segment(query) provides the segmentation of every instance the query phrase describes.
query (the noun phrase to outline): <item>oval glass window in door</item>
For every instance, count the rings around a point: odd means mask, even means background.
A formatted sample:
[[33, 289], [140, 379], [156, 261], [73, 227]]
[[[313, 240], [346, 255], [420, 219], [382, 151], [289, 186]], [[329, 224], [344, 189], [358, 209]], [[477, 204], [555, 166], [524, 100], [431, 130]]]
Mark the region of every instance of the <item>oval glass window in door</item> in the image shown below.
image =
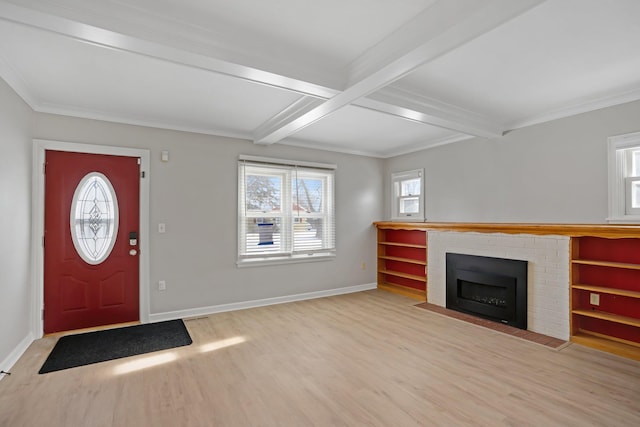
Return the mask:
[[70, 220], [72, 240], [75, 248], [82, 259], [89, 264], [94, 265], [102, 263], [109, 255], [114, 246], [118, 229], [118, 207], [117, 198], [112, 185], [106, 176], [98, 172], [90, 172], [79, 183], [74, 193], [70, 214]]

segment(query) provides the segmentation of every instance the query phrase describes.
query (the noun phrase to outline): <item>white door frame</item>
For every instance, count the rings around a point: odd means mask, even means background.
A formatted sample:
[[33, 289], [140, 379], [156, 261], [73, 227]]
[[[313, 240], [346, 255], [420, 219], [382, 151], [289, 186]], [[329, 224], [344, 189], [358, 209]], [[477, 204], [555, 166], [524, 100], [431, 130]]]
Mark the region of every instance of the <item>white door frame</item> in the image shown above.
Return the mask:
[[43, 336], [43, 322], [42, 311], [44, 307], [44, 250], [43, 246], [44, 226], [44, 214], [45, 206], [44, 202], [45, 182], [44, 172], [45, 150], [51, 150], [136, 157], [141, 159], [141, 171], [145, 171], [145, 177], [140, 180], [140, 219], [139, 248], [140, 253], [139, 288], [139, 316], [141, 323], [147, 323], [149, 319], [150, 309], [149, 274], [150, 270], [149, 243], [149, 208], [150, 150], [143, 149], [87, 144], [34, 139], [32, 178], [32, 263], [33, 267], [32, 288], [32, 331], [35, 337], [39, 338]]

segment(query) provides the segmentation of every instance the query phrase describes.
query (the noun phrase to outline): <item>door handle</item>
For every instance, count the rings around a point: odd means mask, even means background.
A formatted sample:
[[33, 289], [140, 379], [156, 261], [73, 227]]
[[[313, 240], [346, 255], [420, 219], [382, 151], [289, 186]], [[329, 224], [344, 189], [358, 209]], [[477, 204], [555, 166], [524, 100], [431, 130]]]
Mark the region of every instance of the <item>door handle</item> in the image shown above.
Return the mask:
[[129, 251], [129, 255], [133, 256], [137, 255], [137, 251], [136, 249], [132, 249]]

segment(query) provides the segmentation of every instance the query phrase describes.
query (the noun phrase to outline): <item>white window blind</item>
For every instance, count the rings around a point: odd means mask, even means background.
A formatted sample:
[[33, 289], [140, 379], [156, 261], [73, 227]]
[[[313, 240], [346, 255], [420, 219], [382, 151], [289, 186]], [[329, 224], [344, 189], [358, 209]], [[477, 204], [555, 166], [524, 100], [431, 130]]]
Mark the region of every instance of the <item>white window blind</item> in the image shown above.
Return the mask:
[[335, 165], [241, 156], [238, 165], [238, 259], [239, 263], [257, 261], [309, 259], [333, 254], [335, 250], [335, 212], [334, 191]]

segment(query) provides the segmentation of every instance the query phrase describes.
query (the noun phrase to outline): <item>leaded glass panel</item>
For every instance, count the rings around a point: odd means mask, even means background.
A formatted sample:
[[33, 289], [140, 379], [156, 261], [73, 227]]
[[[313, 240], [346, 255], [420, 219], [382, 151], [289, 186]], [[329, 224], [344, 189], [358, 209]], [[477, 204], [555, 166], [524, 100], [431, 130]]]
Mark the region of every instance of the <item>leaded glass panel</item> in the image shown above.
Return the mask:
[[118, 227], [118, 206], [115, 192], [108, 178], [99, 172], [91, 172], [82, 179], [75, 190], [70, 215], [71, 235], [76, 250], [85, 262], [94, 265], [102, 263], [109, 255], [115, 243]]

